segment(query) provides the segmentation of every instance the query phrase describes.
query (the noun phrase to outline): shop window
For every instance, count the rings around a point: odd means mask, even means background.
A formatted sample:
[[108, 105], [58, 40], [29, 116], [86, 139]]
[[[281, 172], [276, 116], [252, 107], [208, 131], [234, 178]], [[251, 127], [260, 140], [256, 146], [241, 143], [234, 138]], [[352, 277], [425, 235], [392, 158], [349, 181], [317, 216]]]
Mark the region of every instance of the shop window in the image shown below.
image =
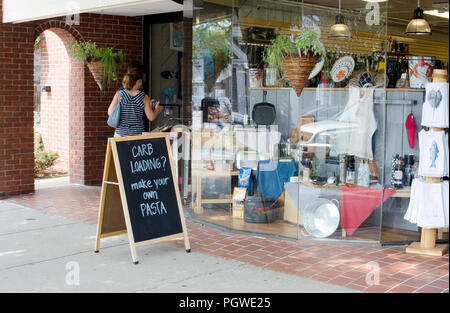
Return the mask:
[[[424, 86], [411, 85], [408, 67], [415, 61], [408, 54], [414, 43], [395, 36], [397, 53], [392, 52], [389, 43], [392, 37], [387, 34], [387, 7], [375, 3], [355, 9], [355, 4], [333, 8], [293, 1], [224, 1], [193, 1], [192, 134], [192, 188], [190, 208], [197, 218], [238, 230], [304, 239], [354, 240], [368, 242], [399, 242], [418, 239], [418, 228], [402, 218], [408, 206], [411, 181], [417, 168], [418, 147], [411, 144], [411, 125], [406, 128], [405, 123], [410, 115], [420, 120]], [[345, 25], [349, 32], [336, 33], [333, 29], [337, 22]], [[298, 54], [305, 57], [301, 62]]]

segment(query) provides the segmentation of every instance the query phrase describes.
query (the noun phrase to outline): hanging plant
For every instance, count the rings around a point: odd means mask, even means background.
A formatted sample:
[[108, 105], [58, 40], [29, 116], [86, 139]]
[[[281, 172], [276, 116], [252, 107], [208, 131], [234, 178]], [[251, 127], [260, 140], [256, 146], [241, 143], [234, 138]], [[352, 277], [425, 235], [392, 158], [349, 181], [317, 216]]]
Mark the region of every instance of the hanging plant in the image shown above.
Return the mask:
[[318, 59], [322, 57], [325, 62], [324, 68], [328, 69], [328, 61], [324, 47], [320, 41], [317, 32], [313, 29], [307, 29], [302, 31], [295, 36], [292, 34], [280, 34], [271, 42], [271, 46], [267, 48], [264, 54], [263, 59], [267, 67], [276, 69], [279, 73], [283, 72], [296, 92], [299, 97], [307, 80]]
[[205, 83], [208, 92], [211, 91], [220, 75], [231, 63], [232, 58], [231, 43], [231, 31], [232, 27], [231, 19], [226, 19], [197, 25], [193, 29], [193, 59], [201, 58], [207, 60], [205, 64], [205, 68], [212, 66], [214, 70], [206, 72]]
[[69, 47], [74, 58], [85, 63], [93, 75], [101, 91], [109, 87], [113, 82], [117, 81], [117, 70], [119, 66], [123, 64], [124, 56], [122, 51], [116, 51], [110, 47], [99, 47], [93, 42], [78, 42], [73, 39]]

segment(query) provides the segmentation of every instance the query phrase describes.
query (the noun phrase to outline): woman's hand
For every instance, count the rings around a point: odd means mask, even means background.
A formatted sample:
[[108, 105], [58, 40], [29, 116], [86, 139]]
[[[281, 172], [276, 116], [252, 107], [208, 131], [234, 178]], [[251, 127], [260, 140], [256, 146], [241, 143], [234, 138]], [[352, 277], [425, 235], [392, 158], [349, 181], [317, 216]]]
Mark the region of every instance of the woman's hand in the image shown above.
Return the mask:
[[158, 101], [155, 106], [154, 108], [154, 112], [157, 114], [158, 114], [162, 112], [164, 107], [162, 106], [160, 106], [160, 102]]
[[155, 120], [157, 116], [162, 110], [163, 109], [160, 105], [159, 107], [159, 101], [154, 102], [154, 106], [152, 103], [152, 102], [148, 96], [147, 94], [144, 99], [145, 111], [145, 113], [147, 117], [151, 122]]

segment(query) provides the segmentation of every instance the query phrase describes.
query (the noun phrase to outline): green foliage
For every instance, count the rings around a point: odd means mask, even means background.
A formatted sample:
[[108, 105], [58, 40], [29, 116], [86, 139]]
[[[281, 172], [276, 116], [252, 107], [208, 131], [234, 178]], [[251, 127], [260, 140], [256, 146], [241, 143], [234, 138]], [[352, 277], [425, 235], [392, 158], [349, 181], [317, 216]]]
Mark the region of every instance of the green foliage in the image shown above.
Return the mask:
[[34, 152], [35, 157], [35, 161], [34, 170], [36, 175], [40, 174], [45, 170], [50, 167], [54, 165], [58, 157], [58, 153], [53, 151], [44, 151], [42, 145], [42, 140], [40, 134], [36, 134], [34, 143], [35, 153]]
[[117, 69], [118, 65], [123, 65], [123, 55], [122, 51], [114, 52], [112, 48], [106, 47], [108, 48], [102, 48], [100, 49], [102, 57], [101, 61], [104, 67], [103, 79], [108, 87], [112, 82], [117, 80]]
[[73, 57], [78, 60], [83, 62], [88, 63], [92, 61], [97, 61], [101, 60], [100, 52], [96, 45], [96, 43], [88, 42], [78, 42], [74, 40], [72, 40], [69, 45], [69, 48], [72, 53]]
[[285, 56], [291, 56], [297, 53], [297, 50], [295, 46], [295, 43], [291, 41], [290, 36], [286, 35], [279, 35], [272, 41], [272, 45], [265, 50], [263, 56], [263, 60], [267, 67], [276, 69], [278, 73], [281, 73], [282, 64]]
[[193, 31], [193, 59], [205, 57], [204, 56], [209, 53], [213, 60], [221, 65], [226, 67], [231, 61], [232, 56], [231, 49], [231, 19], [222, 20], [195, 25]]
[[289, 56], [293, 57], [298, 56], [313, 56], [315, 55], [324, 58], [325, 62], [324, 68], [328, 69], [328, 60], [325, 49], [319, 38], [317, 32], [313, 29], [306, 29], [294, 36], [293, 34], [280, 34], [272, 41], [270, 46], [265, 50], [263, 59], [267, 67], [277, 69], [280, 73], [282, 70], [282, 64], [285, 56]]
[[117, 80], [117, 70], [118, 66], [122, 65], [124, 60], [124, 56], [122, 51], [116, 51], [110, 47], [98, 47], [95, 42], [78, 42], [73, 39], [69, 46], [70, 51], [71, 51], [74, 58], [85, 63], [96, 61], [100, 61], [103, 66], [103, 81], [107, 87], [113, 82]]
[[211, 60], [204, 65], [207, 67], [214, 63], [214, 73], [205, 77], [206, 86], [208, 90], [211, 90], [215, 83], [221, 72], [228, 67], [232, 60], [231, 41], [231, 33], [232, 27], [231, 19], [227, 18], [225, 19], [199, 24], [194, 26], [193, 31], [193, 59], [197, 59], [201, 58]]
[[310, 55], [314, 55], [323, 56], [325, 53], [324, 48], [319, 39], [317, 32], [313, 29], [308, 29], [300, 33], [300, 35], [296, 38], [295, 43], [296, 47], [298, 50], [299, 55], [303, 55], [305, 56]]

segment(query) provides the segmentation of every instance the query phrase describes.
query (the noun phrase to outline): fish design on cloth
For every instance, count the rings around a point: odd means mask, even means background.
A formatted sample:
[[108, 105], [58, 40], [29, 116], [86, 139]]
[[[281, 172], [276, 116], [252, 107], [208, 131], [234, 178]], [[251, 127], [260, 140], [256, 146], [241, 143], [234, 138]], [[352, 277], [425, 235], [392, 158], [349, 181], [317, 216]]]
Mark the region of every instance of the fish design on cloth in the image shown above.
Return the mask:
[[427, 99], [432, 107], [433, 108], [435, 109], [439, 107], [443, 97], [442, 98], [442, 94], [440, 90], [431, 90], [427, 95]]
[[422, 113], [421, 124], [422, 126], [444, 128], [449, 128], [449, 84], [446, 82], [440, 82], [438, 83], [430, 83], [426, 84], [426, 93], [425, 100], [423, 104]]
[[394, 193], [395, 189], [373, 189], [361, 187], [351, 187], [343, 186], [340, 188], [341, 192], [341, 225], [345, 230], [350, 237], [369, 215]]
[[439, 151], [438, 146], [436, 142], [437, 141], [433, 141], [430, 148], [430, 159], [431, 163], [430, 168], [436, 168], [436, 163], [435, 163], [438, 158]]
[[418, 174], [419, 176], [430, 177], [439, 177], [448, 176], [449, 170], [449, 159], [448, 136], [444, 131], [437, 131], [431, 130], [427, 131], [423, 129], [418, 133], [418, 140], [420, 151]]

